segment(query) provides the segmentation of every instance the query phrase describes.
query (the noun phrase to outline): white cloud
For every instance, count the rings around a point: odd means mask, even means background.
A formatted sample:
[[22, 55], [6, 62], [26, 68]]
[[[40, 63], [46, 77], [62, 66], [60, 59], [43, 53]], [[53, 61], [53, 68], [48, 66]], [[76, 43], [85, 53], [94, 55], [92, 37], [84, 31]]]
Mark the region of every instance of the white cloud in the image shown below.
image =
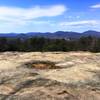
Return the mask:
[[50, 24], [52, 22], [48, 20], [44, 21], [46, 20], [35, 20], [31, 22], [29, 22], [34, 24], [37, 25], [46, 24]]
[[67, 8], [63, 5], [52, 5], [54, 6], [49, 6], [43, 7], [37, 6], [29, 8], [25, 8], [11, 7], [0, 7], [0, 21], [3, 26], [11, 25], [12, 26], [20, 25], [24, 25], [32, 22], [36, 24], [36, 23], [38, 24], [45, 23], [47, 22], [35, 21], [37, 22], [33, 21], [37, 18], [44, 17], [53, 17], [61, 15], [66, 11], [67, 11]]
[[83, 21], [79, 21], [67, 22], [62, 22], [61, 21], [60, 26], [81, 26], [88, 25], [93, 26], [99, 24], [100, 21], [96, 20], [81, 20]]
[[90, 6], [90, 8], [96, 9], [100, 8], [100, 3], [95, 5]]
[[10, 21], [12, 19], [32, 19], [42, 17], [49, 17], [61, 15], [68, 9], [63, 5], [53, 5], [55, 6], [43, 7], [37, 6], [30, 8], [17, 8], [13, 7], [15, 8], [11, 7], [0, 7], [0, 19], [2, 19], [5, 20], [3, 19]]

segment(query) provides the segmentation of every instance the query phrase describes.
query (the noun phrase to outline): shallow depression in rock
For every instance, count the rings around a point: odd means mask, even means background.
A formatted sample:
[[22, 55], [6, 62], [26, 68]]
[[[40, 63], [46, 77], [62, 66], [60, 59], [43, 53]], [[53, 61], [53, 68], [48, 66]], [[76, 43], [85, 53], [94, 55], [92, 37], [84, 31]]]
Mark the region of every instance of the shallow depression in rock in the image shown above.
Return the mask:
[[59, 69], [61, 67], [57, 66], [56, 67], [56, 63], [48, 61], [31, 61], [33, 62], [29, 62], [24, 65], [28, 68], [39, 69], [43, 70], [41, 69]]

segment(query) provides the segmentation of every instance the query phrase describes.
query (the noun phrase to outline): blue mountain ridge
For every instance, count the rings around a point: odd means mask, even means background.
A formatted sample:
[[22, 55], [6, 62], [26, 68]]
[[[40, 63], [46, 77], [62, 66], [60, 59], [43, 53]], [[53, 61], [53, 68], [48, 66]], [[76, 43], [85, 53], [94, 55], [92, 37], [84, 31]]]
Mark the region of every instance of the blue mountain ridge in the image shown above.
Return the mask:
[[49, 32], [41, 33], [43, 32], [35, 32], [21, 33], [0, 33], [0, 37], [17, 38], [24, 38], [39, 37], [43, 37], [53, 39], [71, 39], [69, 38], [73, 39], [77, 39], [83, 36], [85, 37], [90, 36], [96, 37], [100, 37], [100, 32], [91, 30], [89, 30], [82, 33], [76, 32], [61, 31], [58, 31], [53, 33]]

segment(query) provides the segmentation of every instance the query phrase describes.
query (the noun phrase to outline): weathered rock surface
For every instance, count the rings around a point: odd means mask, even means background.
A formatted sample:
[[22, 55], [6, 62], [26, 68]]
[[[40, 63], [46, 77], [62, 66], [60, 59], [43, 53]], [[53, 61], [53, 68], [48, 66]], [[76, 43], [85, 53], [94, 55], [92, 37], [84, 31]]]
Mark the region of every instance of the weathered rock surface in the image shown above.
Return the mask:
[[[4, 53], [0, 53], [0, 100], [100, 100], [100, 54], [85, 52], [67, 52], [69, 53], [63, 52], [58, 52], [50, 53], [52, 52], [43, 53], [39, 52], [21, 53], [15, 52], [9, 53], [11, 52], [6, 52]], [[53, 62], [53, 65], [55, 62], [55, 64], [54, 68], [50, 68], [50, 66], [46, 68], [45, 69], [43, 64], [38, 64], [39, 68], [32, 67], [29, 65], [36, 61], [37, 62]], [[41, 65], [44, 69], [40, 69]]]

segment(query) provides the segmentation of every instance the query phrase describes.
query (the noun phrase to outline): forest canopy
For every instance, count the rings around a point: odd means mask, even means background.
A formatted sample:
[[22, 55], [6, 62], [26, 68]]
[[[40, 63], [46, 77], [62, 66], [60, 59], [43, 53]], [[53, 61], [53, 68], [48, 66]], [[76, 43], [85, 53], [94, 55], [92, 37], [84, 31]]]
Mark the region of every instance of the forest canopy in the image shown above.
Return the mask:
[[0, 40], [0, 52], [9, 51], [15, 51], [26, 52], [30, 52], [34, 51], [32, 52], [39, 51], [43, 52], [48, 51], [66, 51], [64, 52], [71, 51], [87, 51], [96, 52], [100, 52], [100, 38], [97, 38], [89, 36], [87, 37], [82, 37], [79, 39], [73, 40], [69, 39], [71, 40], [61, 39], [51, 39], [40, 37], [34, 37], [26, 39], [18, 38], [9, 38], [1, 37]]

